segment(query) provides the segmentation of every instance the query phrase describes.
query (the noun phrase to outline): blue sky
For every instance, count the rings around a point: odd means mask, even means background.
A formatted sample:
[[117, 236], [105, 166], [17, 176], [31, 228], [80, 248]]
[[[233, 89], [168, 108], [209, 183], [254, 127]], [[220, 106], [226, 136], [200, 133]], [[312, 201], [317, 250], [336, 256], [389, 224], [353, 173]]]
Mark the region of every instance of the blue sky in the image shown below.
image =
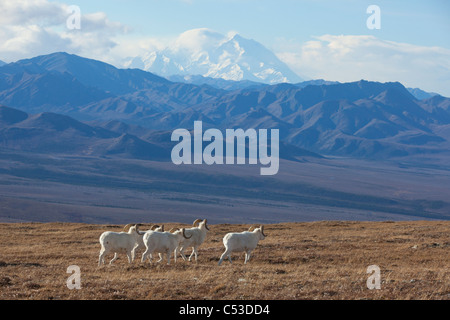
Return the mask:
[[[328, 34], [374, 35], [389, 40], [427, 46], [440, 46], [450, 49], [450, 1], [446, 0], [382, 0], [275, 0], [156, 0], [133, 0], [129, 1], [119, 0], [72, 0], [69, 4], [77, 4], [84, 12], [106, 12], [111, 20], [119, 21], [133, 28], [134, 33], [158, 37], [165, 36], [175, 36], [189, 29], [200, 28], [209, 28], [224, 33], [234, 30], [246, 37], [255, 39], [270, 48], [277, 38], [295, 39], [299, 41], [307, 41], [313, 36]], [[380, 30], [369, 30], [366, 26], [366, 21], [369, 16], [366, 12], [367, 7], [373, 4], [378, 5], [381, 10], [382, 26]]]
[[[270, 49], [295, 72], [307, 79], [323, 79], [345, 82], [363, 79], [382, 82], [398, 81], [409, 87], [416, 87], [450, 96], [450, 1], [446, 0], [339, 0], [130, 0], [19, 0], [11, 1], [0, 1], [0, 60], [9, 62], [57, 51], [64, 51], [107, 62], [120, 67], [126, 57], [141, 56], [153, 50], [167, 46], [185, 31], [198, 28], [207, 28], [223, 34], [235, 32], [246, 38], [254, 39]], [[82, 29], [73, 31], [65, 28], [68, 5], [79, 5], [82, 15]], [[381, 30], [369, 30], [365, 23], [370, 15], [365, 12], [369, 5], [378, 5], [381, 10]]]

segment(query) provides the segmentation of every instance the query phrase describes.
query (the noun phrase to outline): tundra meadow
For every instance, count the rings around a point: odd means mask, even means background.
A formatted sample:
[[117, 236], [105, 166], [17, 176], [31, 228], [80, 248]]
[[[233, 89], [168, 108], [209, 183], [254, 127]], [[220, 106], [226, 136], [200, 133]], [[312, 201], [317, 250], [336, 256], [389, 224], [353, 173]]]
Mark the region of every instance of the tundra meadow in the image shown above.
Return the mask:
[[[449, 301], [450, 297], [450, 56], [448, 4], [438, 0], [424, 2], [320, 1], [195, 1], [118, 1], [10, 0], [0, 2], [0, 231], [0, 300], [20, 314], [28, 308], [18, 308], [14, 301], [144, 301], [142, 308], [126, 309], [127, 316], [147, 317], [162, 309], [170, 318], [192, 316], [212, 318], [250, 316], [281, 319], [281, 311], [308, 316], [299, 301], [388, 300]], [[316, 316], [327, 308], [313, 306]], [[371, 308], [380, 315], [386, 310]], [[41, 313], [30, 307], [33, 316]]]

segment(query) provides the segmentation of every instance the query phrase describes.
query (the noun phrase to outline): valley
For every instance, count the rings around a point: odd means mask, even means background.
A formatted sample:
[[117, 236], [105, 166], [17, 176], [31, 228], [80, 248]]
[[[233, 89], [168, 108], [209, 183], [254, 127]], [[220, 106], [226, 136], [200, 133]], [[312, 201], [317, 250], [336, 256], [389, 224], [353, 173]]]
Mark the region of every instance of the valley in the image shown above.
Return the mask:
[[299, 161], [281, 160], [279, 173], [274, 176], [261, 176], [258, 167], [247, 165], [204, 165], [177, 166], [169, 161], [155, 161], [106, 157], [40, 155], [20, 152], [1, 152], [0, 157], [0, 222], [29, 222], [69, 221], [88, 223], [124, 223], [131, 220], [141, 222], [177, 221], [185, 222], [200, 214], [217, 223], [249, 223], [256, 221], [271, 223], [291, 221], [340, 220], [386, 220], [449, 219], [450, 205], [448, 198], [450, 170], [439, 166], [419, 167], [407, 163], [379, 162], [337, 158], [331, 159], [303, 158]]

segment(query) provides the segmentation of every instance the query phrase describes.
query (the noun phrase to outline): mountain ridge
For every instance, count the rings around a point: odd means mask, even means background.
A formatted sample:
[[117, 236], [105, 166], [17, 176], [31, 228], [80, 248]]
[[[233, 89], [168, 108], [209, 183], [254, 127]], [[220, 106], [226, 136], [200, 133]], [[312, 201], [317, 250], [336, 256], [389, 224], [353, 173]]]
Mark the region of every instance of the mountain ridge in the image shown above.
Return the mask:
[[[176, 143], [171, 141], [171, 131], [156, 131], [115, 121], [87, 123], [76, 120], [68, 116], [49, 112], [45, 112], [37, 114], [28, 114], [16, 109], [0, 105], [0, 149], [49, 154], [62, 154], [80, 156], [111, 157], [157, 161], [171, 161], [171, 150]], [[280, 158], [295, 161], [301, 161], [300, 157], [305, 157], [323, 158], [318, 154], [284, 143], [284, 149], [280, 151]]]
[[280, 128], [280, 139], [285, 143], [320, 154], [374, 159], [384, 157], [439, 153], [448, 149], [450, 118], [450, 99], [437, 95], [420, 100], [399, 82], [382, 83], [364, 80], [344, 83], [321, 80], [308, 81], [294, 84], [284, 83], [269, 85], [245, 85], [234, 90], [227, 90], [206, 84], [174, 82], [141, 70], [133, 69], [118, 69], [105, 63], [64, 53], [56, 53], [23, 60], [0, 67], [0, 103], [33, 114], [47, 112], [52, 112], [69, 116], [79, 121], [119, 121], [157, 131], [170, 131], [181, 127], [191, 129], [195, 120], [204, 120], [204, 126], [222, 129], [239, 127], [260, 129], [267, 128]]

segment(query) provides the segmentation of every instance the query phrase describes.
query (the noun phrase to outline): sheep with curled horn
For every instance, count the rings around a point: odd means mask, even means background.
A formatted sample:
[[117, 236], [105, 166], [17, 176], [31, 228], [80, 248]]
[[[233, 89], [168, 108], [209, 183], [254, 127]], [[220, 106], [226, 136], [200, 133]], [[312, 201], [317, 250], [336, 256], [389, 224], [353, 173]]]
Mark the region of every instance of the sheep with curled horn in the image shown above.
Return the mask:
[[138, 230], [138, 225], [133, 225], [129, 227], [127, 232], [117, 232], [107, 231], [102, 233], [99, 240], [101, 247], [98, 264], [99, 266], [105, 263], [104, 259], [106, 255], [113, 252], [115, 257], [110, 261], [110, 265], [117, 259], [118, 253], [125, 252], [128, 258], [130, 265], [134, 259], [134, 249], [138, 241], [141, 236]]
[[250, 259], [251, 252], [255, 249], [259, 241], [265, 239], [266, 235], [264, 232], [264, 226], [262, 225], [257, 228], [253, 226], [250, 227], [248, 231], [237, 233], [229, 233], [225, 235], [223, 239], [223, 243], [225, 247], [225, 251], [222, 255], [219, 261], [218, 265], [220, 266], [224, 258], [228, 257], [230, 263], [232, 263], [231, 256], [231, 252], [245, 252], [245, 259], [244, 264], [246, 264]]
[[183, 239], [181, 243], [180, 242], [180, 247], [179, 251], [183, 259], [186, 261], [186, 257], [184, 252], [188, 247], [192, 247], [192, 252], [188, 260], [191, 261], [192, 257], [195, 256], [195, 262], [197, 263], [198, 248], [205, 240], [208, 231], [210, 230], [207, 224], [207, 219], [201, 220], [203, 219], [196, 219], [193, 223], [193, 227], [186, 229], [186, 234], [192, 236], [188, 239]]
[[133, 262], [137, 251], [146, 249], [145, 248], [145, 246], [143, 242], [143, 237], [146, 232], [151, 231], [164, 231], [164, 225], [159, 226], [155, 224], [151, 226], [149, 230], [145, 231], [142, 231], [138, 229], [144, 224], [139, 223], [141, 224], [128, 224], [124, 227], [123, 232], [128, 232], [131, 227], [136, 226], [136, 230], [139, 236], [137, 239], [135, 246], [133, 249], [132, 254], [132, 260]]
[[[147, 258], [151, 262], [152, 257], [154, 252], [157, 252], [161, 254], [166, 254], [168, 263], [166, 264], [170, 265], [170, 261], [171, 253], [174, 252], [174, 260], [176, 263], [177, 254], [177, 250], [180, 244], [183, 239], [188, 239], [193, 236], [187, 236], [185, 228], [180, 229], [178, 228], [173, 228], [168, 232], [163, 232], [153, 231], [145, 233], [143, 240], [146, 248], [145, 252], [143, 253], [141, 261], [144, 262]], [[160, 261], [162, 260], [162, 256], [160, 254]]]

